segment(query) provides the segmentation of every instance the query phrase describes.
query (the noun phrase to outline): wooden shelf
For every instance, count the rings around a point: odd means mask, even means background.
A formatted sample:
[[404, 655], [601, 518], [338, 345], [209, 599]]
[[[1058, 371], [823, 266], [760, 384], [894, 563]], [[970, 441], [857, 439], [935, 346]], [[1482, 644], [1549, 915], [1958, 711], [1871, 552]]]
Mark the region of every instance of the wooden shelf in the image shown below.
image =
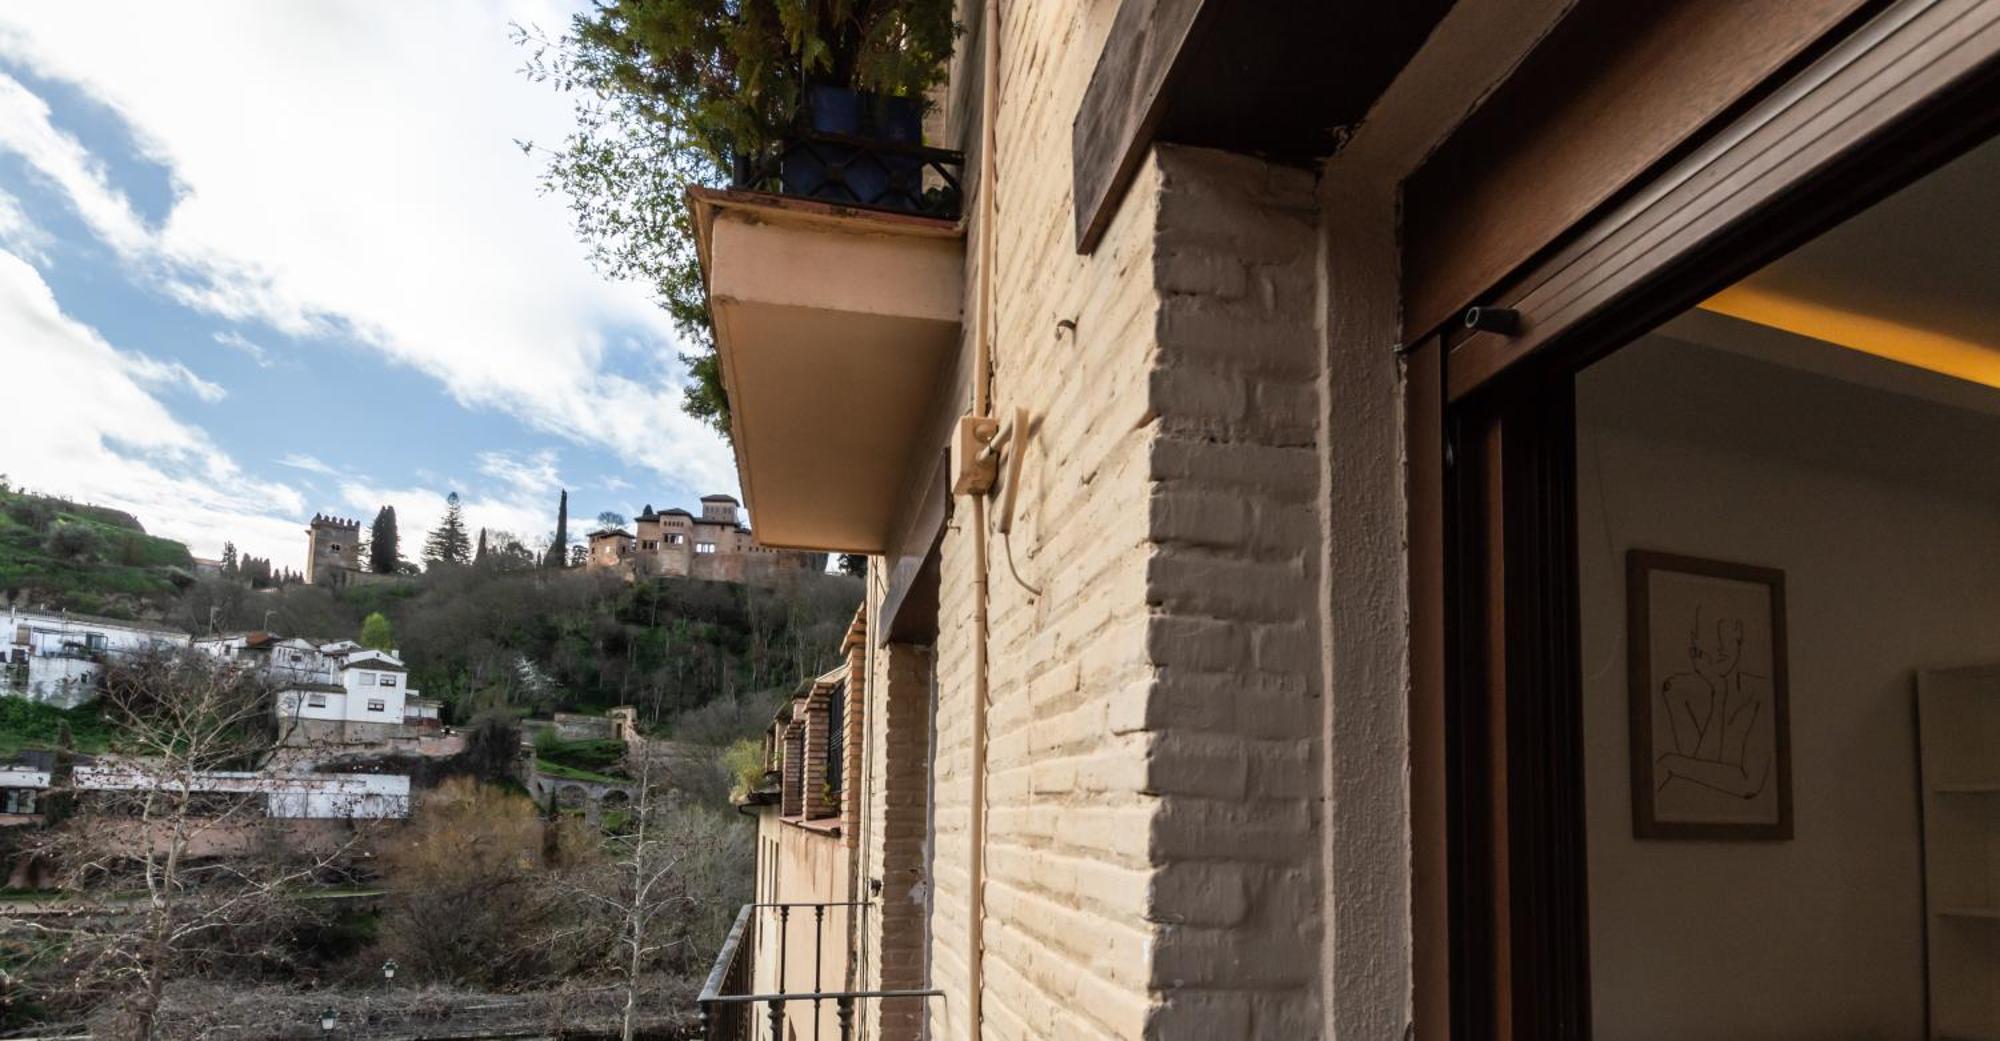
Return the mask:
[[2000, 809], [2000, 777], [1995, 776], [2000, 759], [2000, 665], [1925, 671], [1918, 675], [1918, 734], [1922, 787], [1928, 995], [1933, 1041], [2000, 1041], [2000, 922]]

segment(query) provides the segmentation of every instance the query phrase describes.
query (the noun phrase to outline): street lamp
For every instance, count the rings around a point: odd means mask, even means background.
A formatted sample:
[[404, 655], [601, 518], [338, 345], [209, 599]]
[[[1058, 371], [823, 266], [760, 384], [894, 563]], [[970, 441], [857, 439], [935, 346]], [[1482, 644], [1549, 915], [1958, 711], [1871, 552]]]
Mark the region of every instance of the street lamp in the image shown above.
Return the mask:
[[396, 961], [392, 958], [384, 962], [382, 966], [382, 971], [385, 981], [391, 981], [394, 979], [398, 966]]
[[321, 1012], [319, 1021], [322, 1032], [328, 1034], [334, 1030], [338, 1020], [338, 1012], [330, 1005]]

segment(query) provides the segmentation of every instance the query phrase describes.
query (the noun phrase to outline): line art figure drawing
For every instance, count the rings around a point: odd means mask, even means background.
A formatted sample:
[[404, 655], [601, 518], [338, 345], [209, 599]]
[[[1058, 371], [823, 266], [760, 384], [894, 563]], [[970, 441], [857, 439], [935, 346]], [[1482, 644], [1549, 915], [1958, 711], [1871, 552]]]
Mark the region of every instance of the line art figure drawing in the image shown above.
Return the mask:
[[1783, 572], [1775, 569], [1644, 550], [1631, 550], [1627, 556], [1629, 702], [1634, 835], [1638, 838], [1720, 840], [1791, 839], [1790, 738]]

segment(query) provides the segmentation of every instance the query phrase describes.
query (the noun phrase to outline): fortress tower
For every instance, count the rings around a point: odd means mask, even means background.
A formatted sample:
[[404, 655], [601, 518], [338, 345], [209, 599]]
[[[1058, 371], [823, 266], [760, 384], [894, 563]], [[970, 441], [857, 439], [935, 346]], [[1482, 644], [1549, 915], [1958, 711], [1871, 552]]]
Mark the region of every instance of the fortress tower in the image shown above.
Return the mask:
[[307, 531], [309, 541], [304, 578], [308, 584], [337, 584], [347, 575], [359, 570], [359, 521], [315, 514]]

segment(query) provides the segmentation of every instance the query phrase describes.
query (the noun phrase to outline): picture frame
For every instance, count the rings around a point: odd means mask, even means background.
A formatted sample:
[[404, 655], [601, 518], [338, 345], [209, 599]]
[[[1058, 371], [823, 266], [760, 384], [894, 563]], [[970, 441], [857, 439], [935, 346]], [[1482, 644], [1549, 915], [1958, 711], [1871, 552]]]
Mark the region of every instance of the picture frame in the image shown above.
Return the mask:
[[1650, 840], [1781, 841], [1794, 837], [1785, 574], [1779, 569], [1635, 548], [1627, 553], [1627, 648], [1633, 837]]

